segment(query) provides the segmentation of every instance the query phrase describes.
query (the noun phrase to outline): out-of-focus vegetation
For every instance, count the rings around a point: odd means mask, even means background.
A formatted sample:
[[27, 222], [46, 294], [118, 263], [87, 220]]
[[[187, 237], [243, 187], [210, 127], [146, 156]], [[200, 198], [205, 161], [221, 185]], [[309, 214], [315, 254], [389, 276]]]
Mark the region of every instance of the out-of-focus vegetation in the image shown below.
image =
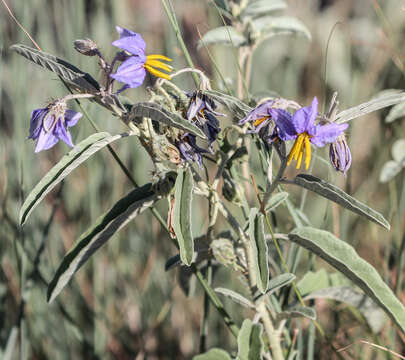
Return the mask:
[[[9, 46], [16, 43], [30, 44], [29, 40], [10, 18], [4, 8], [0, 6], [0, 79], [1, 83], [0, 110], [0, 358], [10, 354], [12, 359], [106, 358], [117, 359], [176, 359], [189, 358], [198, 351], [203, 300], [202, 292], [193, 279], [187, 297], [176, 269], [165, 273], [165, 261], [177, 252], [156, 220], [145, 212], [106, 245], [79, 273], [53, 304], [46, 303], [46, 287], [62, 258], [77, 237], [102, 213], [132, 187], [107, 150], [102, 151], [84, 166], [80, 167], [55, 191], [49, 195], [22, 230], [18, 224], [18, 211], [26, 195], [38, 181], [67, 150], [63, 143], [48, 151], [34, 155], [34, 143], [27, 139], [31, 111], [66, 93], [60, 80], [9, 51]], [[287, 12], [301, 20], [311, 32], [311, 42], [302, 37], [278, 37], [264, 42], [253, 56], [250, 94], [260, 98], [271, 92], [307, 104], [317, 95], [321, 103], [329, 99], [333, 91], [338, 91], [341, 109], [363, 102], [384, 89], [405, 89], [405, 2], [398, 0], [348, 0], [310, 1], [290, 0]], [[388, 123], [384, 122], [388, 109], [352, 122], [349, 135], [353, 164], [346, 178], [333, 172], [321, 159], [315, 161], [314, 171], [384, 214], [392, 225], [390, 233], [337, 207], [328, 205], [325, 200], [309, 194], [304, 209], [312, 224], [327, 229], [356, 247], [361, 256], [377, 268], [384, 279], [404, 303], [404, 283], [398, 283], [399, 263], [404, 251], [405, 176], [402, 171], [388, 183], [379, 183], [381, 168], [391, 157], [392, 143], [405, 136], [403, 118]], [[44, 51], [58, 55], [97, 77], [98, 66], [74, 51], [72, 44], [75, 39], [90, 37], [108, 56], [114, 52], [110, 44], [116, 37], [115, 24], [140, 32], [146, 41], [148, 52], [167, 54], [178, 69], [186, 63], [159, 0], [97, 0], [17, 0], [8, 2], [15, 15]], [[356, 310], [342, 303], [317, 302], [317, 314], [329, 340], [337, 349], [354, 344], [340, 355], [348, 359], [385, 359], [385, 353], [358, 341], [365, 338], [400, 353], [405, 353], [404, 339], [390, 325], [373, 335]], [[197, 49], [198, 35], [223, 23], [211, 1], [175, 0], [174, 5], [186, 43], [196, 66], [213, 78], [213, 87], [221, 87], [221, 81], [204, 48]], [[139, 184], [150, 181], [152, 168], [145, 153], [136, 141], [125, 141], [113, 145]], [[236, 88], [237, 61], [233, 49], [216, 46], [210, 48], [223, 75], [231, 88]], [[208, 347], [235, 348], [234, 341], [213, 309], [209, 318]], [[86, 109], [100, 129], [116, 133], [124, 130], [104, 110], [93, 104], [86, 104]], [[84, 118], [72, 132], [77, 143], [94, 131]], [[333, 358], [329, 345], [320, 337], [315, 345], [316, 359]], [[213, 285], [233, 281], [238, 287], [238, 281], [222, 268], [215, 276]], [[236, 321], [245, 318], [240, 307], [225, 299], [225, 303]], [[206, 205], [194, 203], [195, 214], [205, 228]], [[135, 102], [146, 98], [145, 88], [139, 88], [126, 93]], [[326, 266], [323, 262], [311, 257], [307, 261], [314, 270]], [[303, 260], [302, 270], [308, 271], [308, 264]], [[191, 80], [182, 87], [194, 88]]]

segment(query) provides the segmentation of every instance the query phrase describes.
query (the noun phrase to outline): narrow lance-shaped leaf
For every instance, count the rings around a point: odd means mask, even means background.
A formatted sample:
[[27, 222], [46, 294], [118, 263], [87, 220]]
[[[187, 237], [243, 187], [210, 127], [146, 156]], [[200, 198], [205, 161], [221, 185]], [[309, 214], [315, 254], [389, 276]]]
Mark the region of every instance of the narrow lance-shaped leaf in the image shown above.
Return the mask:
[[100, 86], [96, 80], [89, 74], [82, 71], [73, 65], [64, 60], [63, 60], [52, 55], [25, 45], [17, 44], [10, 47], [10, 49], [23, 56], [34, 63], [59, 75], [62, 79], [75, 86], [80, 90], [84, 90], [91, 93], [99, 91]]
[[261, 293], [265, 293], [268, 287], [269, 279], [268, 252], [267, 244], [265, 239], [263, 221], [263, 214], [261, 214], [257, 208], [252, 208], [249, 217], [249, 233], [253, 254], [253, 258], [256, 276], [257, 286]]
[[225, 45], [238, 47], [243, 45], [247, 43], [247, 41], [243, 34], [237, 31], [234, 27], [230, 26], [222, 26], [213, 29], [204, 34], [202, 38], [198, 43], [198, 49], [202, 46], [203, 43], [207, 45], [217, 44], [221, 44]]
[[343, 123], [367, 114], [381, 109], [386, 107], [405, 102], [405, 92], [398, 93], [394, 93], [390, 92], [369, 101], [343, 111], [337, 114], [336, 119], [336, 123]]
[[252, 108], [247, 105], [240, 100], [235, 97], [228, 95], [222, 93], [217, 91], [205, 91], [204, 93], [215, 100], [217, 102], [226, 107], [228, 110], [238, 121], [245, 117], [252, 109]]
[[277, 276], [273, 278], [269, 281], [267, 291], [263, 294], [258, 295], [255, 299], [256, 300], [260, 298], [265, 295], [270, 295], [272, 294], [282, 287], [288, 285], [294, 281], [296, 277], [294, 274], [290, 273], [285, 273]]
[[405, 307], [396, 297], [389, 287], [384, 283], [376, 269], [358, 255], [352, 246], [337, 238], [329, 232], [308, 227], [302, 227], [296, 229], [289, 234], [289, 239], [312, 252], [320, 257], [345, 275], [358, 286], [371, 298], [391, 317], [405, 334]]
[[173, 227], [179, 244], [180, 256], [183, 263], [189, 266], [193, 262], [194, 248], [194, 241], [192, 233], [191, 214], [191, 208], [193, 188], [193, 178], [190, 167], [189, 169], [179, 171], [175, 185], [175, 200], [173, 222]]
[[258, 360], [262, 359], [263, 346], [262, 335], [262, 325], [253, 323], [250, 319], [245, 319], [239, 332], [238, 337], [238, 353], [237, 360]]
[[165, 108], [155, 103], [149, 102], [141, 102], [133, 106], [129, 118], [143, 117], [147, 117], [164, 124], [170, 126], [189, 132], [201, 138], [206, 139], [205, 134], [198, 127], [182, 117], [165, 109]]
[[106, 213], [98, 218], [96, 222], [79, 238], [74, 246], [64, 258], [57, 271], [48, 288], [48, 301], [52, 302], [74, 275], [87, 260], [92, 255], [116, 233], [120, 230], [139, 214], [152, 205], [160, 197], [153, 189], [153, 184], [150, 183], [134, 190], [121, 199]]
[[312, 320], [316, 320], [316, 312], [314, 308], [302, 306], [298, 306], [281, 312], [276, 315], [276, 323], [280, 322], [282, 320], [287, 319], [304, 317]]
[[91, 156], [98, 151], [114, 141], [134, 134], [131, 133], [126, 133], [112, 136], [106, 132], [100, 132], [92, 135], [78, 144], [63, 157], [41, 180], [28, 195], [20, 210], [19, 219], [21, 225], [25, 225], [24, 224], [31, 213], [34, 209], [50, 191], [76, 168]]
[[386, 219], [379, 213], [358, 200], [352, 197], [337, 187], [329, 183], [314, 176], [306, 174], [298, 174], [294, 180], [294, 183], [318, 194], [332, 201], [353, 212], [365, 217], [389, 230], [390, 229], [390, 225]]
[[281, 16], [277, 17], [271, 16], [263, 16], [252, 21], [252, 26], [254, 31], [259, 33], [261, 38], [267, 38], [282, 35], [300, 35], [304, 36], [309, 39], [311, 39], [311, 34], [307, 27], [299, 20], [297, 18], [289, 16]]
[[329, 287], [318, 290], [311, 293], [304, 298], [304, 300], [317, 299], [328, 299], [343, 302], [357, 308], [359, 312], [363, 315], [373, 332], [378, 333], [382, 328], [387, 319], [386, 315], [384, 312], [371, 298], [355, 289], [351, 286], [336, 286], [334, 287]]
[[216, 288], [215, 291], [229, 298], [235, 302], [239, 304], [248, 308], [254, 309], [255, 307], [253, 303], [242, 295], [232, 290], [224, 288]]

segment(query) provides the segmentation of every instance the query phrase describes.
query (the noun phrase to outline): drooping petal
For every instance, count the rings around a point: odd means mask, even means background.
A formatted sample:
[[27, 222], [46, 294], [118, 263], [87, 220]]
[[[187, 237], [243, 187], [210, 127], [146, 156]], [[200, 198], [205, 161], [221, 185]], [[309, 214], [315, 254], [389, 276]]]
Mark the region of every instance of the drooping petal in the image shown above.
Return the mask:
[[41, 109], [36, 109], [32, 112], [31, 116], [29, 134], [29, 139], [37, 139], [39, 135], [42, 128], [42, 125], [44, 118], [47, 114], [49, 110], [48, 108], [39, 108]]
[[116, 28], [120, 36], [120, 39], [113, 42], [112, 45], [117, 47], [123, 50], [125, 50], [135, 55], [144, 55], [146, 46], [145, 42], [140, 34], [117, 26]]
[[74, 146], [72, 141], [71, 134], [65, 129], [62, 118], [59, 118], [56, 124], [54, 129], [53, 134], [56, 138], [61, 140], [71, 147], [73, 147]]
[[55, 138], [54, 133], [45, 131], [46, 130], [42, 128], [39, 134], [35, 149], [35, 153], [37, 153], [41, 151], [46, 150], [54, 146], [59, 140], [56, 136]]
[[187, 114], [187, 118], [190, 122], [205, 106], [205, 103], [201, 97], [194, 95], [191, 99], [189, 109], [188, 107]]
[[254, 109], [248, 113], [246, 117], [240, 120], [239, 125], [243, 125], [247, 122], [254, 121], [260, 118], [267, 116], [269, 116], [269, 111], [272, 107], [274, 103], [274, 101], [273, 100], [269, 100], [258, 106]]
[[274, 108], [270, 110], [270, 114], [275, 123], [278, 128], [278, 137], [284, 141], [291, 140], [296, 138], [297, 134], [296, 130], [292, 122], [292, 118], [291, 114], [286, 111], [282, 109], [274, 109]]
[[115, 74], [111, 75], [112, 78], [116, 80], [127, 84], [131, 88], [136, 88], [142, 84], [146, 75], [146, 71], [143, 66], [144, 63], [140, 57], [133, 56], [128, 59], [121, 64], [118, 68]]
[[348, 124], [341, 124], [332, 123], [324, 125], [319, 125], [315, 126], [314, 130], [311, 135], [310, 142], [319, 147], [322, 147], [328, 143], [334, 142], [343, 131], [347, 129]]
[[310, 132], [314, 126], [314, 123], [318, 113], [318, 101], [315, 96], [310, 107], [303, 107], [296, 111], [292, 118], [292, 122], [294, 126], [297, 133]]
[[76, 125], [78, 121], [82, 116], [83, 115], [79, 112], [74, 111], [69, 109], [68, 108], [65, 112], [65, 123], [67, 127], [71, 127]]

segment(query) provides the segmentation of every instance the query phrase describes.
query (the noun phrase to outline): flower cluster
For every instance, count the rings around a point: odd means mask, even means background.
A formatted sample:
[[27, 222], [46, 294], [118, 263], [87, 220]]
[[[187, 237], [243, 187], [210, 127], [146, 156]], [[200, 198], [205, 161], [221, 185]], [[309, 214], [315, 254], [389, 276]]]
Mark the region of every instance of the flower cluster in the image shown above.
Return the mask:
[[300, 169], [303, 159], [305, 164], [305, 168], [308, 169], [311, 161], [311, 145], [318, 147], [322, 147], [329, 143], [331, 144], [331, 161], [336, 170], [346, 173], [351, 163], [351, 156], [347, 143], [342, 140], [343, 133], [349, 125], [332, 123], [321, 124], [315, 122], [318, 116], [318, 99], [315, 97], [312, 102], [311, 106], [298, 109], [293, 115], [283, 109], [274, 107], [274, 102], [270, 101], [263, 103], [249, 113], [245, 118], [241, 120], [240, 124], [251, 122], [253, 126], [253, 132], [260, 133], [263, 129], [267, 128], [273, 123], [274, 128], [272, 134], [266, 139], [269, 143], [276, 138], [284, 141], [295, 140], [287, 159], [288, 166], [294, 159], [297, 163], [295, 168]]
[[194, 124], [203, 131], [207, 138], [209, 143], [208, 147], [209, 151], [206, 150], [198, 146], [196, 140], [196, 136], [192, 134], [188, 133], [181, 135], [179, 140], [176, 143], [184, 160], [191, 162], [196, 161], [201, 168], [202, 164], [202, 153], [213, 152], [213, 144], [221, 130], [219, 126], [219, 122], [216, 116], [222, 116], [224, 115], [216, 111], [216, 106], [213, 100], [199, 91], [189, 94], [190, 101], [186, 116], [189, 121]]

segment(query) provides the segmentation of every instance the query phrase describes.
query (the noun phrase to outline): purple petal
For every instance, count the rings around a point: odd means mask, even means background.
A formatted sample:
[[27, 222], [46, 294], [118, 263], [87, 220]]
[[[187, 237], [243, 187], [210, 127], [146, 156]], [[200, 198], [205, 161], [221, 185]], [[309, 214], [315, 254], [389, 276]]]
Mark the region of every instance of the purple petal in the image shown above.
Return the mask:
[[205, 107], [205, 102], [198, 96], [196, 96], [192, 98], [191, 103], [188, 109], [187, 114], [187, 118], [189, 121], [193, 119], [200, 111], [201, 110]]
[[117, 26], [117, 30], [120, 36], [120, 39], [113, 42], [112, 45], [117, 47], [123, 50], [125, 50], [135, 55], [144, 55], [146, 45], [143, 39], [140, 34], [131, 31]]
[[143, 66], [144, 62], [138, 57], [131, 57], [121, 64], [118, 68], [116, 73], [110, 76], [118, 81], [125, 83], [131, 88], [136, 88], [142, 84], [146, 75], [146, 71]]
[[82, 116], [83, 115], [79, 112], [73, 111], [74, 110], [67, 109], [65, 112], [65, 123], [67, 127], [72, 127], [76, 125], [78, 121]]
[[69, 131], [66, 130], [63, 124], [62, 118], [59, 118], [56, 124], [53, 132], [54, 136], [63, 141], [68, 145], [71, 147], [73, 147], [72, 139], [70, 134]]
[[42, 128], [39, 134], [35, 149], [35, 153], [37, 153], [41, 151], [46, 150], [54, 146], [59, 140], [52, 132], [47, 132]]
[[318, 112], [318, 101], [316, 97], [314, 97], [311, 106], [302, 108], [296, 111], [292, 119], [295, 129], [298, 134], [305, 132], [309, 132], [313, 130], [315, 120], [317, 116]]
[[248, 113], [248, 115], [244, 118], [240, 120], [239, 125], [243, 125], [247, 122], [253, 121], [253, 122], [263, 117], [268, 116], [269, 116], [269, 112], [272, 107], [274, 103], [274, 101], [270, 100], [258, 106], [254, 109]]
[[39, 135], [42, 128], [42, 125], [44, 117], [45, 117], [49, 110], [48, 108], [39, 108], [41, 109], [36, 109], [32, 112], [31, 116], [29, 134], [29, 139], [34, 139], [38, 138]]
[[311, 143], [319, 147], [322, 147], [328, 143], [334, 142], [343, 131], [347, 129], [348, 124], [340, 124], [330, 123], [332, 124], [321, 125], [315, 126], [312, 137], [310, 139]]
[[282, 109], [274, 109], [274, 108], [270, 110], [270, 114], [275, 123], [278, 128], [278, 137], [284, 141], [295, 139], [297, 135], [296, 130], [292, 122], [292, 118], [291, 114], [286, 111]]

